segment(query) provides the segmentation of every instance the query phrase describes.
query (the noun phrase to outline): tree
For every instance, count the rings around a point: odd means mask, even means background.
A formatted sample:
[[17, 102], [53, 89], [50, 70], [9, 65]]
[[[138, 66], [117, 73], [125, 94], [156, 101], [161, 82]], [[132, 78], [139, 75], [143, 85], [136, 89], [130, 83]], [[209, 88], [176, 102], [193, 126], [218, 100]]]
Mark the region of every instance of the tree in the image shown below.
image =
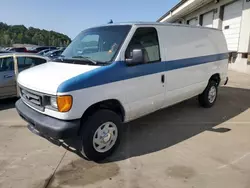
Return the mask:
[[16, 41], [18, 42], [16, 43], [23, 43], [23, 34], [22, 33], [18, 33]]
[[10, 38], [8, 34], [4, 34], [3, 38], [4, 44], [5, 45], [11, 44], [11, 42]]
[[53, 31], [41, 30], [37, 28], [31, 27], [27, 28], [23, 25], [15, 25], [11, 26], [4, 23], [0, 22], [0, 46], [9, 46], [15, 43], [31, 44], [40, 45], [64, 46], [68, 45], [71, 41], [71, 39], [66, 35]]

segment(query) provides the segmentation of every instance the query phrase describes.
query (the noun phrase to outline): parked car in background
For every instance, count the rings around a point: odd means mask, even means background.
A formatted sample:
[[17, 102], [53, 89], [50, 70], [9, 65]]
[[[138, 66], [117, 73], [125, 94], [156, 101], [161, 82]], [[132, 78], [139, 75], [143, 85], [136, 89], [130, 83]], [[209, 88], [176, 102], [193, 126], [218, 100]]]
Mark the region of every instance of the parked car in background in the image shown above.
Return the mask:
[[37, 55], [25, 53], [3, 53], [5, 54], [0, 54], [0, 99], [5, 98], [13, 97], [17, 96], [16, 77], [18, 73], [28, 68], [45, 63], [50, 60], [49, 59], [49, 58]]
[[44, 54], [44, 56], [51, 58], [55, 58], [60, 56], [64, 50], [54, 50], [50, 51]]
[[8, 51], [15, 52], [27, 52], [27, 49], [24, 47], [12, 47], [14, 48], [9, 48]]
[[1, 51], [7, 51], [12, 47], [4, 47], [6, 48], [2, 48]]
[[47, 49], [52, 50], [56, 50], [57, 48], [58, 47], [50, 46], [38, 46], [40, 47], [35, 47], [28, 51], [31, 53], [37, 53], [43, 50]]
[[63, 51], [67, 48], [65, 47], [60, 47], [56, 48], [59, 50], [63, 50]]
[[1, 49], [0, 54], [5, 53], [12, 53], [10, 51], [2, 50]]
[[44, 55], [48, 52], [52, 50], [50, 49], [47, 49], [43, 50], [37, 53], [39, 55]]

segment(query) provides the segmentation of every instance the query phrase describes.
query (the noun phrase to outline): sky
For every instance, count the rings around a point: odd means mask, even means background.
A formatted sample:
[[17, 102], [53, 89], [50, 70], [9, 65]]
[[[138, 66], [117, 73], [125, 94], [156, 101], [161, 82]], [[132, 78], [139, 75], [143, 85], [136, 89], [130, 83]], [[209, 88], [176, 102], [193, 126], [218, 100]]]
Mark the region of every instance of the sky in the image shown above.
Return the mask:
[[1, 1], [0, 12], [0, 21], [12, 25], [21, 24], [30, 27], [30, 26], [42, 29], [53, 30], [67, 35], [73, 39], [81, 31], [89, 27], [98, 25], [105, 24], [111, 19], [115, 22], [140, 21], [155, 21], [159, 18], [175, 5], [180, 0], [5, 0]]

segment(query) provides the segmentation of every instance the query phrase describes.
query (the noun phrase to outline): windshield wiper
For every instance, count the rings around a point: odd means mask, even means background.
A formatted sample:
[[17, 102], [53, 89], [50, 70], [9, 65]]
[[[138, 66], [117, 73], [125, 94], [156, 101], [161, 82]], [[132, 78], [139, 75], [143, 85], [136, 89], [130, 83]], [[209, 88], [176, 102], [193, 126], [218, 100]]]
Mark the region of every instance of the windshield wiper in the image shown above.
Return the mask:
[[[90, 62], [94, 65], [107, 65], [110, 63], [104, 62], [95, 61], [89, 57], [81, 56], [66, 57], [63, 55], [61, 56], [60, 56], [51, 60], [51, 61], [55, 62], [59, 61], [57, 62], [62, 62], [75, 64], [88, 64], [85, 62]], [[88, 61], [85, 61], [86, 60]], [[83, 62], [84, 60], [84, 63]]]
[[98, 63], [89, 57], [85, 56], [74, 56], [71, 58], [75, 58], [78, 59], [76, 58], [81, 59], [85, 59], [91, 62], [95, 65]]

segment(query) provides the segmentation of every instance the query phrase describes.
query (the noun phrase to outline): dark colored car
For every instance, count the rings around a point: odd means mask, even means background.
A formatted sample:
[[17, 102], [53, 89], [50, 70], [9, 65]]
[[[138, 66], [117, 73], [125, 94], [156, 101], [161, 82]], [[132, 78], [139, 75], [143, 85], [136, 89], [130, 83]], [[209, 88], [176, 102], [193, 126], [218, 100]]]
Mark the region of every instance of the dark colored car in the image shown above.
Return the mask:
[[7, 51], [14, 52], [27, 52], [27, 49], [24, 47], [14, 47], [12, 48], [11, 48]]
[[60, 56], [64, 50], [54, 50], [50, 51], [44, 54], [44, 56], [51, 58], [55, 58]]
[[44, 55], [48, 52], [52, 50], [50, 49], [47, 49], [43, 50], [37, 53], [39, 55]]

